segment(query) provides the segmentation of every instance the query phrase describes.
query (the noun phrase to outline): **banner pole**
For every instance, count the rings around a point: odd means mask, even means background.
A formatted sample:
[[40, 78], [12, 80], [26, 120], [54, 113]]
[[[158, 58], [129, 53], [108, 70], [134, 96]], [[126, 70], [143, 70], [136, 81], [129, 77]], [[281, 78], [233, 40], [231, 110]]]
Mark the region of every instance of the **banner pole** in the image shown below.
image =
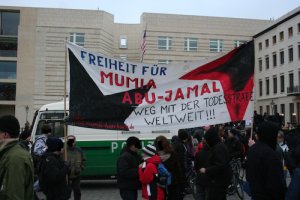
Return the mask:
[[[65, 121], [67, 116], [66, 106], [67, 88], [66, 89], [67, 79], [66, 81], [67, 77], [67, 44], [66, 46], [67, 41], [67, 37], [66, 36], [65, 43], [65, 52], [64, 57], [65, 55], [64, 64], [64, 119]], [[64, 123], [64, 157], [67, 162], [67, 127], [66, 120]]]

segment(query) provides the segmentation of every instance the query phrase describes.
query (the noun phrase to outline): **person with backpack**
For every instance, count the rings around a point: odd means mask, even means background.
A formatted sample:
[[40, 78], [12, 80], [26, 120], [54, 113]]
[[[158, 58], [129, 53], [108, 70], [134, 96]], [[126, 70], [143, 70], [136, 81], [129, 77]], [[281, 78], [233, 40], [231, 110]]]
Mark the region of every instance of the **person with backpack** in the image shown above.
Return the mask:
[[117, 187], [118, 187], [120, 191], [120, 195], [123, 200], [137, 200], [138, 196], [138, 192], [137, 191], [140, 187], [139, 174], [138, 172], [140, 163], [142, 163], [142, 159], [138, 153], [139, 149], [141, 149], [141, 142], [137, 137], [131, 136], [133, 137], [129, 137], [126, 141], [126, 146], [121, 155], [118, 159], [117, 162]]
[[67, 157], [68, 161], [70, 164], [70, 170], [69, 181], [74, 194], [74, 200], [80, 200], [81, 198], [80, 180], [81, 176], [80, 178], [81, 173], [84, 168], [84, 163], [85, 159], [83, 153], [83, 151], [78, 147], [76, 147], [76, 137], [73, 135], [69, 135], [67, 138]]
[[152, 145], [146, 145], [142, 150], [142, 157], [144, 161], [139, 167], [139, 179], [142, 184], [142, 196], [144, 200], [164, 200], [165, 198], [164, 189], [159, 185], [159, 181], [158, 164], [162, 162], [161, 161], [160, 157], [156, 154], [156, 147]]
[[232, 129], [228, 131], [228, 137], [225, 143], [229, 152], [230, 157], [231, 161], [233, 159], [243, 159], [243, 147], [241, 142], [237, 137], [237, 136], [239, 133], [239, 131], [235, 129]]
[[48, 124], [44, 124], [41, 129], [42, 135], [38, 136], [34, 142], [31, 148], [31, 153], [33, 160], [35, 173], [36, 175], [39, 165], [42, 155], [46, 152], [46, 142], [49, 137], [51, 134], [51, 128]]
[[70, 168], [69, 164], [61, 158], [63, 151], [62, 152], [64, 144], [59, 138], [55, 137], [51, 137], [46, 140], [47, 149], [45, 153], [42, 157], [39, 168], [39, 181], [40, 187], [47, 198], [47, 200], [66, 200], [70, 198], [71, 194], [71, 190], [67, 183], [67, 175], [69, 174]]
[[33, 185], [33, 165], [31, 157], [29, 152], [20, 145], [18, 139], [20, 128], [19, 122], [15, 117], [10, 115], [0, 117], [0, 200], [34, 200]]
[[162, 163], [171, 175], [171, 184], [168, 184], [166, 191], [166, 199], [171, 200], [183, 200], [184, 195], [183, 194], [184, 186], [185, 188], [184, 181], [184, 176], [185, 176], [181, 168], [181, 165], [179, 161], [178, 157], [173, 148], [169, 140], [164, 136], [159, 136], [155, 139], [154, 144], [160, 157], [162, 161]]

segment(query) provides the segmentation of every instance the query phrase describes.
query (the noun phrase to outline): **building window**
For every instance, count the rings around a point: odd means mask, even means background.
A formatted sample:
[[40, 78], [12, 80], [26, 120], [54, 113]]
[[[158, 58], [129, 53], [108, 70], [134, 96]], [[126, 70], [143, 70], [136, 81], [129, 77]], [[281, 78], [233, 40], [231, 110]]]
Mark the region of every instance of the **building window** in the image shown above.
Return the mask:
[[276, 67], [277, 65], [277, 56], [276, 52], [273, 52], [273, 56], [272, 54], [273, 58], [273, 67]]
[[197, 38], [185, 38], [184, 45], [184, 50], [187, 51], [197, 51], [198, 47], [198, 42]]
[[127, 59], [127, 55], [120, 55], [120, 59], [126, 61]]
[[273, 93], [276, 94], [277, 94], [277, 77], [273, 77]]
[[259, 114], [262, 115], [263, 115], [263, 106], [259, 106]]
[[265, 42], [266, 49], [267, 48], [269, 47], [269, 39], [266, 39]]
[[120, 36], [119, 44], [119, 48], [122, 49], [127, 49], [127, 44], [128, 46], [127, 41], [128, 43], [127, 38], [126, 36]]
[[289, 105], [290, 115], [290, 122], [293, 123], [294, 119], [293, 121], [293, 116], [295, 111], [294, 110], [294, 103], [290, 103]]
[[74, 43], [80, 46], [84, 46], [84, 39], [85, 35], [86, 34], [82, 33], [71, 32], [70, 35], [70, 42]]
[[281, 50], [280, 53], [280, 64], [283, 65], [284, 63], [284, 50]]
[[265, 61], [266, 69], [269, 69], [269, 58], [268, 54], [265, 58]]
[[260, 42], [258, 46], [259, 50], [262, 50], [262, 43]]
[[17, 55], [17, 37], [0, 37], [0, 57], [16, 57]]
[[269, 95], [269, 78], [267, 78], [266, 81], [266, 95]]
[[300, 43], [298, 43], [298, 57], [300, 60]]
[[169, 64], [173, 61], [170, 60], [158, 60], [158, 64]]
[[0, 12], [0, 17], [1, 35], [17, 36], [18, 34], [19, 17], [19, 13], [17, 12]]
[[300, 23], [298, 23], [298, 33], [300, 33]]
[[294, 87], [294, 77], [293, 73], [289, 73], [289, 87], [292, 88]]
[[223, 40], [213, 39], [211, 39], [209, 45], [210, 43], [210, 52], [222, 52], [223, 50]]
[[0, 79], [16, 79], [16, 61], [0, 61]]
[[259, 70], [261, 73], [262, 69], [262, 59], [260, 58], [258, 60]]
[[293, 60], [293, 46], [290, 46], [288, 50], [289, 58], [289, 62], [292, 62]]
[[243, 44], [247, 43], [247, 41], [245, 41], [235, 40], [234, 43], [234, 47], [236, 48], [242, 45]]
[[282, 94], [285, 90], [285, 80], [284, 75], [281, 75], [280, 78], [280, 91]]
[[278, 113], [278, 111], [277, 104], [274, 104], [273, 107], [272, 113], [273, 111], [272, 115], [274, 115]]
[[284, 32], [282, 30], [279, 34], [280, 41], [283, 41], [284, 39]]
[[285, 104], [280, 104], [281, 110], [282, 111], [280, 111], [283, 116], [285, 115]]
[[288, 36], [291, 37], [293, 36], [293, 27], [289, 27], [291, 28], [288, 28]]
[[0, 100], [9, 101], [14, 101], [16, 98], [16, 83], [0, 83]]
[[274, 46], [276, 43], [276, 35], [274, 35], [272, 39], [273, 43]]
[[270, 106], [268, 104], [266, 107], [266, 111], [269, 116], [270, 114]]
[[158, 49], [161, 50], [171, 50], [172, 46], [172, 38], [170, 37], [159, 36], [158, 39]]
[[261, 84], [263, 84], [261, 79], [260, 81], [259, 79], [259, 96], [262, 96], [263, 92], [263, 85]]

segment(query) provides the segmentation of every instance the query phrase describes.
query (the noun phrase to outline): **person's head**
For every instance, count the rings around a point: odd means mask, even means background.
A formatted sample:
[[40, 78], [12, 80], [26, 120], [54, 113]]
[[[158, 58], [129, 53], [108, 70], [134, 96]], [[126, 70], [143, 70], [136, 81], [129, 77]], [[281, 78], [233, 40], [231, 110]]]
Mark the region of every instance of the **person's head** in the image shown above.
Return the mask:
[[204, 131], [201, 129], [196, 129], [194, 132], [194, 133], [193, 137], [196, 138], [198, 143], [200, 143], [202, 140], [204, 135]]
[[76, 137], [73, 135], [69, 135], [67, 138], [67, 145], [70, 147], [74, 147], [76, 142]]
[[257, 134], [259, 141], [266, 144], [272, 148], [272, 149], [276, 150], [277, 139], [277, 135], [280, 127], [279, 126], [277, 123], [272, 122], [268, 121], [264, 121], [264, 122], [260, 124], [257, 130]]
[[205, 142], [209, 145], [207, 146], [212, 147], [221, 141], [221, 139], [219, 135], [218, 128], [214, 127], [212, 128], [211, 128], [208, 130], [207, 131], [204, 136]]
[[230, 129], [232, 130], [229, 130], [228, 134], [228, 138], [230, 139], [235, 138], [238, 134], [238, 130], [234, 129]]
[[182, 129], [181, 128], [178, 132], [178, 136], [180, 141], [184, 143], [186, 143], [189, 139], [189, 135], [187, 131], [188, 130]]
[[47, 124], [44, 124], [41, 129], [42, 134], [49, 135], [51, 135], [51, 131], [52, 131], [51, 127]]
[[138, 150], [142, 148], [141, 143], [141, 142], [137, 137], [131, 136], [133, 137], [129, 137], [126, 142], [126, 145], [128, 149], [134, 152], [138, 152]]
[[60, 155], [58, 154], [61, 154], [62, 150], [64, 146], [64, 144], [61, 139], [60, 139], [56, 137], [51, 137], [46, 140], [47, 151], [50, 152]]
[[6, 115], [1, 117], [0, 118], [0, 141], [5, 139], [14, 138], [18, 138], [19, 136], [20, 128], [19, 121], [14, 116], [10, 115]]
[[280, 144], [284, 142], [284, 133], [281, 131], [279, 131], [277, 137], [277, 143]]
[[146, 145], [146, 146], [142, 148], [142, 156], [144, 160], [148, 160], [147, 159], [152, 157], [153, 156], [157, 154], [156, 149], [156, 147], [150, 144]]
[[155, 148], [156, 146], [157, 151], [163, 151], [165, 153], [172, 153], [173, 151], [172, 145], [171, 144], [169, 140], [164, 136], [160, 136], [156, 137], [156, 138], [154, 142]]

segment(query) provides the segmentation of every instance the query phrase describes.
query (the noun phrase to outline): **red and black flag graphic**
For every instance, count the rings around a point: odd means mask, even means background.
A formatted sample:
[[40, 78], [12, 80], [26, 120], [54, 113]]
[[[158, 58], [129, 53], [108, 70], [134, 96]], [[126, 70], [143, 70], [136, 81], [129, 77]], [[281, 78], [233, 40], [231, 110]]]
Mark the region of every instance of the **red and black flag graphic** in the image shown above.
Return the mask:
[[73, 125], [93, 128], [119, 130], [163, 130], [183, 128], [189, 128], [250, 119], [253, 112], [253, 103], [254, 51], [253, 40], [235, 49], [223, 56], [213, 59], [182, 64], [164, 65], [153, 65], [123, 61], [91, 52], [72, 44], [68, 44], [68, 54], [70, 70], [70, 98], [69, 102], [70, 116], [70, 121]]

